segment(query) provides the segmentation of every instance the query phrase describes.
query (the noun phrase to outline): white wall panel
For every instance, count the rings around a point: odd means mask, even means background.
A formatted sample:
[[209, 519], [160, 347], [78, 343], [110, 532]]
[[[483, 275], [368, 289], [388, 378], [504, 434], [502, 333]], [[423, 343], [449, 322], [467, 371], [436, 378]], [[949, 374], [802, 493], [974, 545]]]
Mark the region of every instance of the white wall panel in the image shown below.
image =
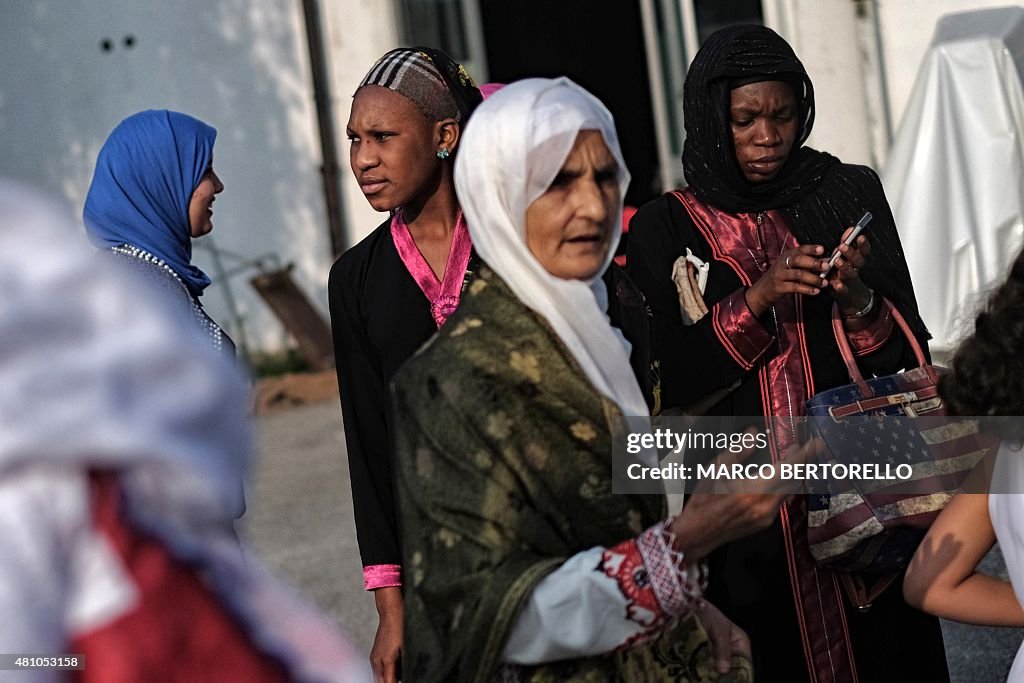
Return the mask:
[[[192, 114], [218, 128], [214, 163], [227, 189], [217, 200], [213, 240], [217, 246], [250, 258], [269, 253], [296, 263], [295, 278], [320, 307], [326, 310], [326, 277], [331, 258], [319, 171], [320, 159], [303, 20], [299, 2], [235, 0], [128, 3], [96, 0], [28, 0], [4, 3], [0, 25], [0, 173], [25, 180], [64, 197], [79, 215], [98, 151], [107, 134], [123, 117], [146, 108], [169, 108]], [[248, 274], [231, 279], [251, 344], [268, 350], [282, 347], [287, 335], [248, 285]], [[203, 298], [213, 318], [230, 327], [223, 283], [214, 283]], [[211, 259], [198, 240], [194, 261], [213, 275]], [[99, 45], [109, 39], [114, 47], [105, 53]], [[125, 46], [127, 36], [134, 38], [134, 46]]]

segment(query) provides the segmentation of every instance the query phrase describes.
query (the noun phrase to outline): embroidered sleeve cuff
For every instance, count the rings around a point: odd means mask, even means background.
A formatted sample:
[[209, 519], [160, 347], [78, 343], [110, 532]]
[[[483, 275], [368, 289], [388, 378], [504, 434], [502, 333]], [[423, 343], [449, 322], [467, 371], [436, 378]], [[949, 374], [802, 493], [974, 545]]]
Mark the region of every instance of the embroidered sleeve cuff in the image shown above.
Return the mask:
[[637, 546], [647, 568], [651, 586], [659, 603], [667, 614], [676, 617], [688, 614], [698, 608], [708, 580], [706, 564], [702, 562], [692, 566], [684, 561], [684, 555], [673, 548], [675, 537], [670, 528], [671, 518], [653, 526], [640, 535], [636, 540]]
[[859, 331], [847, 333], [847, 337], [855, 356], [864, 356], [878, 350], [888, 341], [892, 334], [894, 327], [894, 321], [891, 314], [892, 304], [886, 299], [882, 299], [880, 312], [876, 319], [867, 327]]
[[695, 567], [688, 566], [681, 553], [673, 550], [674, 537], [668, 529], [668, 520], [650, 527], [638, 537], [622, 543], [604, 552], [602, 564], [605, 574], [616, 580], [622, 593], [627, 599], [627, 618], [641, 625], [649, 633], [660, 631], [672, 620], [690, 613], [699, 607], [707, 581], [706, 565], [700, 563]]
[[368, 591], [388, 587], [399, 587], [402, 585], [401, 580], [401, 566], [396, 564], [389, 565], [372, 565], [363, 567], [364, 577], [364, 588]]
[[720, 342], [732, 358], [745, 370], [750, 370], [765, 351], [773, 338], [749, 308], [746, 302], [744, 288], [740, 288], [729, 296], [715, 304], [711, 312], [711, 318], [714, 331]]

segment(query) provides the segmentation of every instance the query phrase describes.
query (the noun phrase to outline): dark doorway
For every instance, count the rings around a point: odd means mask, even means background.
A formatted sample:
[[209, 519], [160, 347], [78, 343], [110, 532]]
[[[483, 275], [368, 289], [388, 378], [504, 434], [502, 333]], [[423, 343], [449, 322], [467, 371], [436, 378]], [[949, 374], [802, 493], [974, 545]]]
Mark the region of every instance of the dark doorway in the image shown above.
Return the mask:
[[614, 116], [624, 157], [632, 177], [625, 204], [638, 206], [660, 194], [657, 151], [639, 5], [636, 0], [590, 0], [583, 2], [548, 0], [479, 0], [490, 80], [504, 83], [531, 76], [549, 77], [568, 76], [602, 100]]
[[716, 31], [727, 26], [738, 24], [763, 24], [763, 14], [760, 0], [694, 0], [694, 8], [697, 22], [700, 45], [712, 34]]

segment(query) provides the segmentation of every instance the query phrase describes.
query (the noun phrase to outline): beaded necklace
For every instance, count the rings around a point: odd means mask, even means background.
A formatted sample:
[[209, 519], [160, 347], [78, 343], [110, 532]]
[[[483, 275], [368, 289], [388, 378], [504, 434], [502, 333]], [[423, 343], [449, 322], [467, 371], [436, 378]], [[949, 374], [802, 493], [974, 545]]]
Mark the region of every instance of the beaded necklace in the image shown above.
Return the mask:
[[220, 327], [210, 318], [192, 296], [181, 277], [165, 261], [145, 250], [130, 244], [124, 244], [110, 248], [113, 252], [141, 260], [156, 266], [171, 276], [183, 289], [188, 297], [193, 315], [204, 331], [209, 335], [214, 347], [218, 351], [222, 351], [224, 344], [224, 334]]

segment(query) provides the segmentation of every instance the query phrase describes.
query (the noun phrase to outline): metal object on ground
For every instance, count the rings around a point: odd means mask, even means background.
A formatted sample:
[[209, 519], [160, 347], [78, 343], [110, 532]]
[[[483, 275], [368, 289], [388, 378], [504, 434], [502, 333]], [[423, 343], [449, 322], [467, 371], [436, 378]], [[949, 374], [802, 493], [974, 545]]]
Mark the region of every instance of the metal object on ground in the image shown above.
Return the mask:
[[294, 264], [288, 264], [284, 268], [259, 274], [250, 280], [252, 285], [278, 318], [286, 329], [297, 341], [300, 352], [313, 370], [319, 371], [332, 368], [334, 364], [333, 343], [330, 327], [328, 323], [292, 278], [291, 273]]

